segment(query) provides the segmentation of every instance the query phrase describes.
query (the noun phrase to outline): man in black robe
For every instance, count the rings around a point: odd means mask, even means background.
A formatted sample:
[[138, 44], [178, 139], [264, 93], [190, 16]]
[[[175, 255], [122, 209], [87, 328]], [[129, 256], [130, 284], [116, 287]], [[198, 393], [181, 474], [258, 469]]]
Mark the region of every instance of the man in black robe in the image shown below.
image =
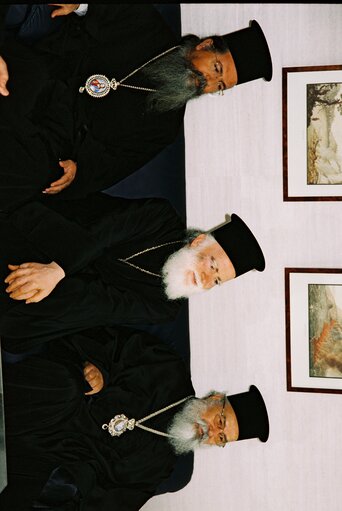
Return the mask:
[[[15, 511], [26, 511], [30, 509], [58, 509], [62, 511], [112, 511], [117, 510], [136, 511], [154, 494], [159, 484], [171, 474], [178, 456], [204, 444], [223, 446], [228, 442], [258, 437], [263, 442], [267, 442], [269, 431], [268, 414], [262, 397], [255, 385], [247, 392], [230, 396], [215, 391], [201, 399], [196, 398], [189, 371], [178, 355], [163, 343], [147, 334], [127, 329], [107, 329], [101, 328], [81, 332], [46, 345], [44, 351], [14, 364], [4, 364], [4, 384], [8, 473], [8, 485], [0, 496], [0, 509]], [[133, 426], [128, 422], [132, 418], [137, 422]]]
[[[18, 351], [31, 348], [29, 337], [33, 337], [32, 345], [93, 326], [121, 324], [161, 323], [173, 320], [182, 305], [182, 297], [188, 297], [191, 293], [206, 290], [254, 269], [263, 271], [265, 264], [263, 253], [252, 232], [237, 215], [232, 215], [232, 221], [214, 230], [214, 239], [207, 233], [191, 233], [191, 241], [187, 241], [185, 225], [168, 201], [164, 199], [121, 199], [98, 193], [83, 199], [71, 201], [45, 201], [28, 203], [9, 214], [0, 216], [0, 273], [1, 277], [0, 302], [0, 334], [8, 351]], [[185, 264], [181, 260], [183, 270], [178, 269], [178, 256], [185, 257]], [[180, 281], [181, 293], [174, 289], [174, 281]], [[184, 295], [182, 285], [191, 291]], [[191, 261], [186, 262], [190, 253]]]
[[[27, 46], [16, 38], [9, 38], [0, 45], [0, 73], [8, 63], [9, 79], [6, 83], [8, 95], [0, 92], [0, 134], [1, 144], [0, 191], [0, 210], [9, 210], [26, 200], [45, 193], [57, 194], [63, 190], [63, 198], [77, 198], [107, 188], [141, 167], [175, 139], [181, 125], [187, 100], [202, 93], [221, 91], [225, 88], [261, 77], [271, 80], [272, 64], [266, 40], [259, 25], [253, 21], [252, 26], [225, 36], [201, 39], [195, 36], [185, 37], [182, 44], [152, 5], [112, 5], [89, 5], [85, 16], [67, 15], [61, 28], [48, 36]], [[142, 69], [143, 65], [160, 54], [164, 54]], [[105, 77], [120, 83], [113, 82], [107, 87]], [[155, 67], [167, 62], [166, 70]]]

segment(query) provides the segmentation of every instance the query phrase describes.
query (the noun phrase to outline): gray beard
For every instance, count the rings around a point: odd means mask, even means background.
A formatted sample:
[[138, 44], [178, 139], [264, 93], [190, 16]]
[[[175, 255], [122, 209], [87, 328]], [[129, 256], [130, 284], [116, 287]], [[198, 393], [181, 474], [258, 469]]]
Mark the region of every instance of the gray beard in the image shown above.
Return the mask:
[[[201, 413], [207, 408], [207, 404], [200, 399], [190, 399], [184, 406], [182, 410], [175, 415], [172, 422], [168, 428], [167, 433], [172, 436], [168, 439], [177, 455], [184, 454], [193, 451], [197, 448], [203, 446], [202, 442], [208, 438], [208, 428], [206, 423], [201, 418]], [[201, 438], [196, 430], [195, 424], [200, 425], [203, 430], [204, 434]]]
[[147, 97], [147, 105], [148, 109], [161, 113], [182, 108], [189, 100], [198, 96], [202, 93], [201, 86], [196, 85], [195, 75], [185, 55], [186, 51], [183, 47], [179, 47], [147, 66], [142, 71], [143, 75], [151, 81], [153, 88], [157, 89], [156, 92], [149, 93]]

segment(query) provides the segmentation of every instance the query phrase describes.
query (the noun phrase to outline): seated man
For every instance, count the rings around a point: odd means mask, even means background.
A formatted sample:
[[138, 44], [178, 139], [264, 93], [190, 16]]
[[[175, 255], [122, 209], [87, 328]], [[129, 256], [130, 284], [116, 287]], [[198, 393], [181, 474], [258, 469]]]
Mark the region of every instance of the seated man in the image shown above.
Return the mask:
[[[252, 21], [251, 26], [226, 35], [201, 38], [193, 35], [183, 36], [180, 41], [152, 5], [90, 5], [83, 16], [67, 15], [61, 28], [50, 35], [28, 45], [14, 37], [0, 44], [0, 136], [2, 141], [0, 179], [0, 210], [8, 211], [25, 201], [44, 193], [52, 195], [63, 191], [62, 198], [80, 198], [89, 193], [106, 189], [141, 167], [174, 140], [182, 124], [186, 101], [205, 93], [222, 92], [228, 88], [260, 78], [272, 79], [272, 61], [265, 37], [257, 21]], [[6, 12], [0, 5], [0, 15], [4, 19]]]
[[56, 343], [48, 343], [43, 352], [15, 364], [4, 366], [4, 384], [8, 473], [8, 485], [0, 496], [0, 508], [6, 510], [50, 509], [96, 511], [137, 510], [151, 497], [162, 480], [168, 477], [180, 455], [202, 446], [213, 445], [224, 447], [227, 442], [253, 438], [266, 442], [270, 433], [266, 406], [256, 386], [251, 386], [249, 391], [230, 396], [215, 391], [202, 398], [196, 398], [189, 372], [178, 355], [152, 336], [131, 330], [98, 328], [62, 338]]
[[231, 221], [215, 229], [211, 233], [191, 230], [187, 231], [179, 216], [166, 199], [121, 199], [98, 193], [81, 200], [52, 202], [50, 200], [28, 203], [11, 214], [0, 216], [0, 273], [3, 277], [0, 292], [0, 334], [4, 337], [3, 346], [7, 351], [14, 352], [30, 349], [29, 332], [34, 344], [94, 326], [120, 324], [163, 323], [174, 319], [182, 303], [181, 298], [188, 298], [191, 294], [210, 289], [254, 269], [263, 272], [265, 265], [263, 253], [252, 232], [236, 214]]

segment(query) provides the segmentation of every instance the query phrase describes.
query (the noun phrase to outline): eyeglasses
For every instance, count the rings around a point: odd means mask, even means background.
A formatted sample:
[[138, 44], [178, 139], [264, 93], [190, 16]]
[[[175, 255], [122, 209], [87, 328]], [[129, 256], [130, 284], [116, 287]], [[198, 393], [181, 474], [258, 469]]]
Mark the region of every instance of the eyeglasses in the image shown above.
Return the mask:
[[223, 448], [227, 444], [228, 440], [224, 432], [224, 431], [226, 424], [226, 416], [224, 415], [224, 411], [226, 403], [226, 397], [225, 395], [222, 399], [223, 403], [222, 409], [220, 414], [217, 414], [214, 419], [214, 423], [219, 430], [220, 428], [221, 432], [216, 436], [215, 441], [216, 445]]

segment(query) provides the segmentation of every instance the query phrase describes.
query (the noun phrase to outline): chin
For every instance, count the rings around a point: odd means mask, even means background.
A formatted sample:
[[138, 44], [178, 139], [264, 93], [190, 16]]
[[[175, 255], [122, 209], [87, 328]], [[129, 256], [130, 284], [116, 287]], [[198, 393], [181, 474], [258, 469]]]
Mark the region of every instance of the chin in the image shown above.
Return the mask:
[[165, 292], [168, 298], [171, 299], [189, 298], [194, 295], [204, 291], [206, 290], [198, 286], [190, 285], [185, 285], [179, 286], [172, 284], [170, 285], [166, 284], [165, 288]]

